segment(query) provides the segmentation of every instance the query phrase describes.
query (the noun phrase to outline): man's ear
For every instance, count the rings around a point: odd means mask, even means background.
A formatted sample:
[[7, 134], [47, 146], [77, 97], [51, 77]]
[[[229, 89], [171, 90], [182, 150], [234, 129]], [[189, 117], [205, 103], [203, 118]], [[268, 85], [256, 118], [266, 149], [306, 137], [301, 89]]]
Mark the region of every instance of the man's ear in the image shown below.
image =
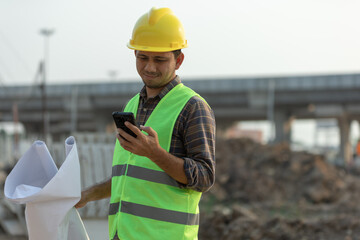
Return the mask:
[[184, 59], [184, 53], [183, 55], [182, 51], [176, 59], [176, 68], [174, 69], [178, 70], [182, 64]]

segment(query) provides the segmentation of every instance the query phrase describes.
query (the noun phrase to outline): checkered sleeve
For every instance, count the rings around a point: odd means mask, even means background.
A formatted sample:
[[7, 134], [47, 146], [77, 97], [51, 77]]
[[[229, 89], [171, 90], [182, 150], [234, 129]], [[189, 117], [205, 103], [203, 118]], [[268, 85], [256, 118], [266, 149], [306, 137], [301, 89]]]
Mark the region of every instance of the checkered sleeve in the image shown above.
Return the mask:
[[215, 118], [213, 112], [207, 103], [205, 103], [200, 97], [193, 97], [188, 102], [178, 117], [174, 130], [178, 136], [174, 138], [172, 143], [174, 155], [178, 155], [184, 159], [184, 168], [188, 183], [187, 185], [182, 185], [182, 187], [193, 189], [202, 192], [208, 191], [215, 181]]

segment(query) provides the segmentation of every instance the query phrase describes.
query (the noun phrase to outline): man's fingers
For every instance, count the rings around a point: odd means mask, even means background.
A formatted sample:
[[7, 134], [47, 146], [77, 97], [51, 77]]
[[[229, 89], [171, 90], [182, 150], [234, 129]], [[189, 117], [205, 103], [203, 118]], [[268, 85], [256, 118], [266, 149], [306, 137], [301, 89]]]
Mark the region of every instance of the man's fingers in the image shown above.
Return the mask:
[[87, 203], [79, 202], [73, 207], [77, 208], [81, 208], [85, 206], [86, 204]]
[[128, 138], [129, 140], [131, 136], [124, 131], [122, 130], [118, 130], [119, 132], [116, 137], [118, 137], [116, 138], [120, 141], [119, 142], [122, 146], [127, 145], [128, 145], [129, 141]]
[[141, 132], [139, 128], [138, 128], [134, 125], [127, 121], [125, 123], [126, 128], [127, 127], [132, 131], [138, 136], [142, 133]]
[[130, 151], [131, 149], [131, 145], [124, 137], [119, 134], [116, 135], [118, 136], [116, 136], [120, 144], [125, 150]]
[[148, 133], [149, 136], [156, 136], [157, 134], [155, 130], [154, 130], [150, 127], [146, 126], [146, 127], [141, 125], [140, 127], [140, 131], [141, 130], [147, 133]]
[[87, 202], [86, 197], [86, 195], [84, 191], [82, 192], [81, 193], [81, 198], [74, 207], [77, 208], [81, 208], [85, 206], [86, 206]]
[[134, 137], [129, 134], [122, 129], [120, 128], [118, 128], [118, 133], [122, 136], [119, 136], [126, 140], [131, 142], [132, 140], [133, 142]]

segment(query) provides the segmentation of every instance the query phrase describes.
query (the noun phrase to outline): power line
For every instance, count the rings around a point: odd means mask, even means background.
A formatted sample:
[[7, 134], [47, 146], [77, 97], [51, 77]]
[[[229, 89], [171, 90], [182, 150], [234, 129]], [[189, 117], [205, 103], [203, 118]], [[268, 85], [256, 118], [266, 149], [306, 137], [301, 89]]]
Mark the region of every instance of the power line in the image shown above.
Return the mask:
[[0, 70], [1, 68], [4, 74], [4, 71], [6, 76], [8, 76], [6, 77], [13, 81], [16, 80], [13, 77], [11, 70], [9, 70], [9, 69], [5, 63], [3, 62], [1, 58], [0, 59]]
[[29, 73], [33, 72], [30, 69], [30, 68], [19, 52], [11, 43], [9, 40], [1, 30], [0, 31], [0, 41], [2, 38], [4, 44], [7, 45], [8, 49], [10, 49], [11, 50], [13, 54], [18, 60], [22, 65], [27, 72]]
[[42, 74], [42, 65], [41, 61], [40, 63], [34, 77], [32, 83], [33, 81], [32, 85], [30, 85], [26, 93], [23, 94], [23, 99], [17, 102], [18, 104], [19, 105], [23, 103], [25, 103], [32, 99], [33, 97], [34, 90], [38, 88], [39, 87], [38, 85], [40, 81], [40, 78]]

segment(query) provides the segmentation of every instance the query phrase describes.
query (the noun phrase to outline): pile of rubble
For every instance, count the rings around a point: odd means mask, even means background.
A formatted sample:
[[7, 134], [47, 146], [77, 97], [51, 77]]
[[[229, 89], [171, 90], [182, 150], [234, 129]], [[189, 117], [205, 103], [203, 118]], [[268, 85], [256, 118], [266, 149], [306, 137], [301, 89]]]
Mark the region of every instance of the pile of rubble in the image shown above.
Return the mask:
[[354, 217], [348, 216], [337, 216], [326, 219], [310, 220], [312, 219], [289, 219], [277, 217], [267, 218], [251, 217], [244, 215], [235, 208], [230, 210], [215, 211], [213, 217], [207, 219], [201, 225], [200, 230], [199, 239], [211, 239], [233, 240], [237, 239], [256, 240], [300, 240], [347, 240], [358, 239], [360, 232], [360, 221]]
[[269, 146], [256, 143], [249, 139], [217, 140], [216, 166], [217, 182], [209, 192], [204, 194], [201, 204], [201, 222], [199, 238], [204, 239], [309, 239], [352, 239], [360, 233], [360, 207], [357, 206], [357, 202], [360, 198], [360, 177], [349, 174], [343, 169], [338, 168], [328, 163], [321, 155], [315, 155], [304, 152], [292, 152], [287, 144]]

